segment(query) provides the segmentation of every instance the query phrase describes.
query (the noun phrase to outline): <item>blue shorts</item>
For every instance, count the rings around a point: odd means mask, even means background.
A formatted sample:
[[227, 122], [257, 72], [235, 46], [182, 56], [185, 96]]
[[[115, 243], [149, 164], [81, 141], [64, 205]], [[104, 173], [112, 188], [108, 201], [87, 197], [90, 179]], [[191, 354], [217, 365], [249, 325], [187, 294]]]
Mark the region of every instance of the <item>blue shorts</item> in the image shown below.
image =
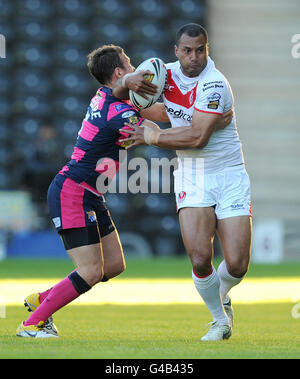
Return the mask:
[[76, 182], [64, 175], [58, 174], [51, 183], [48, 190], [48, 206], [50, 215], [57, 231], [60, 232], [64, 230], [97, 226], [101, 237], [109, 234], [115, 230], [115, 227], [105, 203], [104, 197], [100, 196], [100, 197], [83, 188]]

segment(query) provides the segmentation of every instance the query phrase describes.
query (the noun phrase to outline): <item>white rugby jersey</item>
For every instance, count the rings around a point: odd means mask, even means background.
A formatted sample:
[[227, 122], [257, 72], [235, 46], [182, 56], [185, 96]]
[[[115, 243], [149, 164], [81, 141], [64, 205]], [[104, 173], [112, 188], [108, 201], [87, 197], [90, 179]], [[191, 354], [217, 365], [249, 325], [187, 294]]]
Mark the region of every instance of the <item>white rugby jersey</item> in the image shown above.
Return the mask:
[[[195, 111], [222, 114], [233, 107], [233, 96], [230, 85], [222, 73], [216, 69], [213, 61], [209, 56], [207, 65], [198, 77], [191, 78], [187, 77], [182, 73], [179, 61], [166, 64], [168, 75], [167, 87], [163, 95], [163, 99], [172, 127], [187, 126], [191, 125], [193, 113]], [[236, 125], [235, 113], [231, 124], [222, 130], [214, 131], [211, 136], [207, 145], [201, 149], [196, 149], [176, 150], [178, 158], [190, 157], [204, 158], [203, 163], [205, 173], [213, 173], [221, 170], [226, 167], [232, 166], [244, 163], [242, 148]]]

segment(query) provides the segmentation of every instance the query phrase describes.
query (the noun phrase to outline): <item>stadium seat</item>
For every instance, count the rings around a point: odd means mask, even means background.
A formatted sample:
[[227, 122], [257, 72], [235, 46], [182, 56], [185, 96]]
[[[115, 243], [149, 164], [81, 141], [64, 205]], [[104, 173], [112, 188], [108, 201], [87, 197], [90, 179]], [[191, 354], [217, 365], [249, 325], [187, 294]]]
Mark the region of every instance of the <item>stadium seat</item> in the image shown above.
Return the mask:
[[1, 95], [0, 100], [0, 114], [6, 115], [4, 114], [10, 114], [11, 110], [11, 104], [8, 98], [6, 97], [2, 97]]
[[7, 144], [9, 143], [10, 131], [9, 125], [7, 121], [5, 123], [5, 121], [0, 119], [0, 143]]
[[100, 25], [103, 20], [108, 20], [118, 19], [122, 18], [124, 20], [128, 20], [133, 12], [133, 10], [129, 3], [122, 0], [101, 0], [103, 1], [98, 1], [94, 3], [94, 12], [96, 16], [96, 21], [97, 19]]
[[67, 69], [78, 70], [83, 70], [87, 72], [86, 65], [87, 59], [86, 57], [89, 51], [86, 47], [73, 43], [67, 43], [61, 42], [56, 45], [52, 56], [56, 66], [52, 68], [55, 69], [62, 68]]
[[72, 143], [74, 144], [78, 135], [78, 133], [81, 127], [81, 119], [77, 118], [78, 119], [72, 118], [66, 118], [62, 116], [61, 117], [57, 117], [53, 119], [53, 125], [57, 131], [59, 135], [61, 140], [65, 143]]
[[77, 44], [81, 44], [85, 45], [86, 41], [90, 40], [92, 35], [92, 31], [89, 25], [84, 22], [77, 20], [65, 18], [59, 18], [55, 24], [54, 34], [57, 41], [62, 41], [66, 43], [76, 41]]
[[24, 41], [33, 42], [51, 43], [53, 36], [53, 32], [50, 24], [39, 19], [33, 16], [30, 17], [18, 18], [15, 23], [16, 33], [17, 31], [18, 38]]
[[170, 14], [169, 7], [165, 4], [164, 3], [157, 0], [141, 0], [137, 2], [134, 10], [136, 15], [137, 16], [147, 20], [152, 19], [161, 19], [166, 20], [166, 18], [171, 15]]
[[3, 165], [8, 166], [11, 161], [12, 156], [11, 155], [11, 151], [7, 145], [7, 144], [2, 142], [1, 144], [0, 142], [0, 163], [1, 161]]
[[16, 137], [15, 145], [16, 144], [21, 140], [21, 145], [25, 141], [29, 141], [36, 137], [39, 127], [39, 126], [42, 122], [42, 120], [35, 117], [26, 117], [23, 113], [21, 117], [16, 117], [14, 120], [14, 133]]
[[129, 47], [126, 51], [126, 52], [131, 58], [132, 63], [136, 68], [143, 61], [152, 57], [158, 57], [164, 61], [165, 63], [170, 62], [169, 58], [170, 52], [167, 50], [157, 46], [151, 45], [146, 47], [143, 45], [138, 43], [133, 47]]
[[45, 71], [39, 69], [23, 68], [25, 69], [16, 70], [14, 78], [14, 88], [17, 88], [18, 93], [31, 94], [36, 94], [45, 95], [49, 94], [52, 88], [52, 83], [51, 79]]
[[129, 208], [129, 204], [127, 196], [127, 194], [113, 194], [109, 193], [105, 195], [105, 200], [106, 198], [107, 205], [111, 210], [113, 214], [126, 214], [127, 211], [128, 213]]
[[94, 35], [93, 40], [94, 48], [98, 47], [105, 44], [110, 44], [121, 45], [122, 47], [126, 44], [131, 42], [130, 30], [126, 24], [122, 21], [115, 20], [108, 18], [100, 22], [96, 19], [93, 23], [93, 27]]
[[9, 170], [4, 168], [0, 167], [0, 187], [1, 189], [5, 189], [11, 186], [11, 182], [9, 172]]
[[16, 59], [16, 63], [20, 65], [20, 67], [29, 66], [32, 68], [47, 68], [52, 67], [53, 63], [51, 53], [48, 48], [44, 45], [36, 43], [26, 42], [19, 42], [14, 47], [14, 52]]
[[84, 95], [89, 92], [91, 85], [91, 79], [89, 75], [87, 68], [86, 72], [80, 71], [61, 69], [57, 69], [56, 74], [53, 81], [54, 91], [58, 93], [63, 93], [67, 96], [69, 94], [80, 94]]
[[19, 16], [21, 18], [25, 16], [30, 16], [34, 14], [37, 19], [51, 19], [55, 13], [55, 7], [53, 7], [52, 2], [49, 2], [41, 0], [17, 0], [13, 2], [15, 10]]
[[87, 108], [89, 103], [89, 99], [79, 97], [76, 93], [72, 94], [65, 95], [60, 93], [55, 96], [52, 101], [52, 105], [56, 111], [58, 115], [64, 115], [64, 117], [68, 118], [68, 116], [73, 117], [78, 117], [81, 121], [86, 113]]
[[153, 49], [155, 47], [157, 48], [168, 43], [168, 34], [165, 25], [161, 22], [157, 22], [153, 20], [142, 20], [138, 19], [133, 22], [131, 26], [131, 41], [138, 43], [141, 43], [148, 48], [150, 45]]
[[[14, 6], [15, 4], [10, 0], [0, 0], [0, 10], [1, 8], [0, 19], [1, 21], [9, 18], [14, 12]], [[2, 26], [2, 21], [1, 24]]]
[[205, 1], [193, 0], [186, 0], [180, 1], [174, 0], [170, 0], [170, 6], [174, 15], [178, 17], [178, 18], [182, 18], [189, 17], [189, 22], [196, 22], [194, 17], [198, 18], [202, 18], [206, 8]]
[[73, 19], [87, 19], [91, 17], [92, 16], [93, 8], [90, 3], [81, 1], [82, 0], [66, 0], [62, 1], [60, 0], [56, 0], [51, 2], [54, 3], [57, 15], [60, 17], [65, 17], [65, 15], [68, 15], [68, 18]]
[[[1, 34], [6, 37], [5, 38], [7, 43], [11, 43], [13, 41], [15, 33], [14, 29], [11, 22], [9, 20], [5, 19], [2, 18], [3, 16], [3, 14], [1, 18], [1, 14], [0, 15], [0, 34]], [[0, 7], [1, 11], [2, 13], [2, 9]]]

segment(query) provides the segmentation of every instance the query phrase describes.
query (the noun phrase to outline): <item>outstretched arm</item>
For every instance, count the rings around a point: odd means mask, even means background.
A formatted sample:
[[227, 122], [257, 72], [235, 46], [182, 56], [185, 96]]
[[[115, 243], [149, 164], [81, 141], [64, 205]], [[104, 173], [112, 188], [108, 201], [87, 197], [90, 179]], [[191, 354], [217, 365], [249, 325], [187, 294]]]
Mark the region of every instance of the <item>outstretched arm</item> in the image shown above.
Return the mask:
[[131, 126], [133, 130], [126, 130], [131, 136], [125, 140], [133, 143], [127, 147], [131, 148], [138, 145], [145, 144], [154, 145], [161, 148], [181, 150], [180, 149], [202, 148], [206, 146], [213, 131], [215, 130], [216, 126], [220, 121], [222, 115], [214, 113], [206, 113], [195, 110], [193, 114], [193, 118], [192, 125], [174, 128], [170, 128], [161, 130], [156, 124], [148, 120], [144, 120], [142, 127]]

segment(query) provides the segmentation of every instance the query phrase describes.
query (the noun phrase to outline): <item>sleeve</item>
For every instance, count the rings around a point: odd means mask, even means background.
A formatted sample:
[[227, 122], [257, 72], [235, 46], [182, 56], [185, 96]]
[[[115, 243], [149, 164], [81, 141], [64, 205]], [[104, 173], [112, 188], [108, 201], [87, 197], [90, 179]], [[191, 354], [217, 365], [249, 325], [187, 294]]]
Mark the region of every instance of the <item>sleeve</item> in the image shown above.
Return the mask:
[[198, 91], [196, 100], [194, 106], [195, 110], [202, 112], [219, 114], [223, 114], [225, 111], [225, 105], [227, 93], [227, 87], [225, 81], [221, 80], [216, 81], [208, 82], [201, 85]]
[[114, 133], [118, 139], [116, 143], [122, 147], [125, 148], [128, 143], [124, 143], [120, 141], [123, 139], [129, 137], [129, 134], [124, 132], [120, 132], [120, 129], [132, 129], [128, 126], [124, 125], [126, 123], [130, 123], [136, 125], [140, 125], [144, 120], [136, 109], [132, 107], [132, 108], [128, 110], [128, 109], [123, 112], [119, 113], [110, 119], [109, 123]]
[[109, 122], [111, 126], [115, 131], [119, 132], [119, 129], [123, 128], [125, 123], [130, 123], [135, 125], [139, 125], [145, 120], [140, 115], [138, 111], [137, 111], [133, 108], [129, 109], [131, 110], [126, 110], [114, 116]]

